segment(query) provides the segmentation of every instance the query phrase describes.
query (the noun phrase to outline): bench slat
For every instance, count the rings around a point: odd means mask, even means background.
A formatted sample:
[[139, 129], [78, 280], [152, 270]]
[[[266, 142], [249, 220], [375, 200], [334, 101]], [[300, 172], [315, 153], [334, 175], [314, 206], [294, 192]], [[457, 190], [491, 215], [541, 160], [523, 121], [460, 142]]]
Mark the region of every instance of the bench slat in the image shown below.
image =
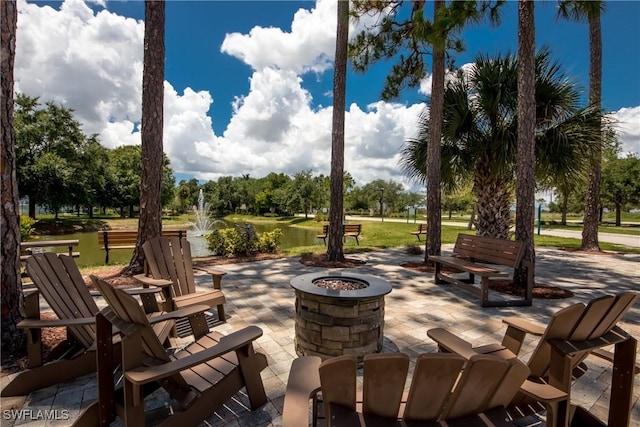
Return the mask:
[[[138, 236], [138, 232], [133, 230], [102, 230], [97, 232], [98, 236], [98, 243], [106, 253], [105, 258], [105, 264], [108, 264], [109, 260], [109, 251], [114, 250], [135, 249], [136, 247]], [[187, 238], [187, 230], [180, 229], [178, 230], [162, 230], [161, 235], [169, 237]]]
[[[524, 298], [520, 300], [489, 301], [489, 279], [496, 277], [509, 277], [509, 272], [491, 267], [485, 264], [501, 265], [515, 270], [523, 263], [529, 271], [532, 267], [531, 263], [523, 260], [524, 246], [521, 241], [516, 241], [466, 234], [459, 234], [453, 250], [454, 256], [430, 256], [429, 260], [435, 263], [434, 279], [436, 284], [447, 282], [480, 295], [482, 307], [498, 306], [532, 305], [531, 291], [533, 284], [533, 274], [530, 270], [527, 275], [527, 288]], [[440, 271], [443, 265], [468, 273], [468, 278], [460, 279]], [[481, 277], [480, 287], [474, 286], [476, 274]]]

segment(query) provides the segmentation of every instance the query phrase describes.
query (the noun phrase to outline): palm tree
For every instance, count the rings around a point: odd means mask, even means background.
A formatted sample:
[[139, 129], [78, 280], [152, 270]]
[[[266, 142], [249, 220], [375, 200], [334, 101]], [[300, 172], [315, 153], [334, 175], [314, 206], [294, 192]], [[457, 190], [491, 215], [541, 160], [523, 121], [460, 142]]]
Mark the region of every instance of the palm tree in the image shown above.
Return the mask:
[[346, 78], [349, 14], [349, 0], [338, 1], [337, 14], [336, 49], [334, 71], [333, 104], [332, 145], [330, 191], [329, 233], [328, 240], [327, 256], [330, 261], [344, 261], [342, 233], [343, 211], [344, 202], [343, 193], [344, 161], [344, 136], [345, 114]]
[[138, 227], [138, 241], [130, 263], [126, 270], [129, 273], [137, 273], [142, 271], [144, 263], [144, 254], [141, 249], [143, 242], [161, 234], [162, 206], [161, 202], [163, 175], [163, 118], [165, 46], [164, 42], [165, 20], [165, 0], [145, 0], [145, 24], [143, 78], [142, 105], [142, 166], [140, 196], [140, 215]]
[[[510, 220], [510, 207], [513, 192], [517, 146], [517, 61], [510, 55], [494, 58], [479, 55], [470, 71], [461, 70], [447, 84], [444, 97], [441, 174], [444, 189], [449, 190], [471, 180], [476, 198], [477, 234], [508, 239]], [[599, 140], [599, 129], [596, 123], [600, 113], [589, 108], [578, 109], [579, 93], [573, 84], [567, 80], [556, 62], [551, 62], [549, 50], [544, 50], [536, 55], [536, 103], [535, 116], [536, 141], [535, 150], [537, 176], [560, 173], [573, 174], [579, 173], [585, 157]], [[402, 151], [402, 165], [408, 176], [424, 182], [426, 175], [424, 164], [428, 157], [429, 119], [424, 115], [419, 119], [419, 137], [407, 141]]]
[[[602, 49], [601, 16], [605, 9], [604, 1], [600, 0], [579, 1], [575, 0], [561, 0], [559, 3], [558, 16], [576, 21], [582, 21], [586, 18], [588, 22], [589, 30], [590, 64], [589, 79], [589, 103], [594, 108], [601, 109], [602, 79]], [[600, 251], [598, 240], [599, 204], [602, 167], [602, 153], [601, 144], [598, 144], [590, 159], [590, 168], [585, 204], [584, 222], [582, 236], [582, 250]]]
[[[518, 2], [518, 51], [517, 86], [518, 90], [517, 107], [517, 118], [518, 122], [517, 133], [516, 190], [516, 239], [522, 241], [525, 249], [523, 259], [531, 263], [527, 268], [535, 269], [535, 255], [533, 231], [534, 218], [535, 180], [534, 172], [535, 158], [535, 126], [536, 116], [535, 109], [536, 105], [535, 90], [535, 33], [534, 2], [530, 0]], [[517, 285], [526, 285], [527, 271], [523, 268], [518, 268], [513, 276]]]
[[440, 166], [439, 162], [440, 150], [440, 130], [442, 115], [442, 104], [444, 87], [445, 59], [447, 49], [462, 50], [463, 44], [455, 35], [468, 24], [478, 22], [485, 14], [489, 15], [492, 24], [497, 24], [499, 20], [498, 12], [503, 1], [454, 1], [434, 0], [434, 19], [430, 21], [424, 12], [425, 1], [411, 1], [411, 12], [402, 10], [403, 5], [410, 3], [401, 0], [381, 2], [373, 2], [366, 0], [353, 0], [354, 9], [359, 16], [378, 12], [382, 17], [373, 27], [360, 33], [350, 44], [349, 48], [355, 70], [364, 72], [372, 64], [383, 59], [398, 58], [386, 79], [381, 98], [386, 100], [398, 97], [403, 88], [418, 86], [426, 74], [425, 57], [428, 47], [431, 47], [432, 59], [432, 87], [430, 105], [430, 112], [432, 123], [429, 127], [431, 133], [429, 149], [430, 155], [422, 169], [426, 170], [429, 176], [424, 183], [427, 187], [427, 220], [429, 231], [426, 241], [425, 263], [430, 255], [439, 255], [441, 247], [441, 211]]
[[1, 315], [0, 328], [2, 332], [1, 343], [5, 354], [20, 354], [24, 351], [25, 333], [15, 325], [23, 318], [20, 313], [21, 301], [19, 247], [20, 249], [19, 200], [16, 173], [15, 137], [13, 123], [14, 68], [17, 19], [16, 1], [2, 1], [0, 5], [1, 57], [0, 68], [1, 73], [0, 80], [0, 119], [2, 123], [1, 138], [1, 186], [0, 197], [2, 202], [0, 236], [1, 245], [0, 256], [1, 271], [0, 276], [0, 289]]

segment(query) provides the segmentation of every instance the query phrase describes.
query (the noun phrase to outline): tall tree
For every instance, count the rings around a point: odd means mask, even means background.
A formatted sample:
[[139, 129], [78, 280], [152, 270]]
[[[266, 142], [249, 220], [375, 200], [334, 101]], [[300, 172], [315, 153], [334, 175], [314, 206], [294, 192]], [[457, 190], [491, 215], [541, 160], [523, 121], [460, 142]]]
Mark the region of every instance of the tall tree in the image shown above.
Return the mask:
[[[517, 154], [517, 96], [517, 62], [511, 55], [494, 57], [479, 56], [472, 67], [460, 71], [457, 78], [452, 78], [446, 87], [444, 101], [441, 174], [444, 189], [453, 189], [472, 180], [476, 202], [478, 234], [500, 238], [508, 238], [510, 223], [510, 208]], [[588, 108], [578, 109], [579, 92], [561, 70], [557, 62], [551, 61], [549, 51], [544, 50], [536, 56], [536, 137], [535, 152], [537, 176], [561, 175], [579, 176], [585, 159], [600, 139], [600, 112]], [[423, 115], [420, 120], [418, 137], [407, 141], [402, 153], [402, 164], [407, 174], [422, 181], [426, 179], [425, 165], [428, 157], [429, 119]]]
[[[441, 247], [441, 176], [440, 172], [441, 158], [441, 140], [444, 100], [445, 54], [447, 31], [433, 31], [432, 45], [433, 49], [432, 56], [432, 72], [431, 103], [429, 113], [430, 124], [429, 129], [429, 141], [427, 149], [428, 153], [426, 168], [427, 175], [426, 192], [427, 226], [429, 231], [426, 237], [425, 262], [429, 261], [429, 255], [440, 255]], [[438, 19], [445, 5], [444, 0], [434, 0], [434, 23], [441, 23], [443, 18]]]
[[0, 98], [1, 146], [0, 168], [1, 180], [1, 199], [0, 236], [1, 241], [0, 258], [1, 269], [0, 282], [0, 296], [1, 306], [0, 317], [1, 343], [4, 355], [16, 355], [24, 352], [25, 338], [24, 332], [15, 325], [23, 318], [20, 313], [21, 299], [19, 250], [20, 246], [19, 201], [16, 172], [15, 137], [13, 127], [14, 68], [17, 20], [17, 9], [16, 2], [12, 0], [0, 1], [0, 30], [1, 34], [0, 57]]
[[536, 78], [535, 73], [535, 33], [534, 0], [523, 0], [518, 3], [518, 54], [517, 77], [517, 149], [516, 172], [516, 239], [522, 241], [525, 249], [523, 259], [527, 261], [528, 266], [518, 268], [513, 276], [516, 284], [522, 286], [526, 286], [527, 268], [531, 269], [533, 275], [535, 260], [534, 235], [535, 176], [534, 169], [536, 160], [535, 155], [536, 98], [535, 89]]
[[137, 273], [142, 271], [144, 263], [143, 243], [156, 236], [160, 235], [162, 226], [162, 205], [161, 200], [163, 176], [163, 114], [164, 92], [165, 32], [165, 0], [145, 0], [145, 23], [144, 46], [142, 100], [142, 126], [141, 130], [142, 146], [142, 166], [140, 196], [140, 216], [138, 226], [138, 240], [130, 264], [125, 270], [129, 273]]
[[[589, 34], [590, 64], [589, 71], [589, 103], [594, 108], [601, 109], [602, 85], [602, 45], [601, 14], [605, 11], [604, 0], [561, 0], [559, 3], [558, 16], [576, 21], [588, 20]], [[589, 251], [600, 251], [598, 236], [601, 179], [602, 171], [602, 149], [595, 149], [590, 160], [590, 169], [588, 177], [587, 191], [585, 199], [585, 207], [582, 237], [582, 249]]]
[[337, 11], [336, 47], [335, 54], [333, 92], [332, 150], [331, 161], [329, 227], [327, 257], [331, 261], [344, 261], [342, 230], [344, 203], [343, 183], [344, 171], [344, 144], [346, 81], [348, 34], [349, 26], [349, 0], [338, 0]]
[[366, 71], [370, 65], [380, 60], [397, 58], [398, 62], [394, 64], [386, 80], [382, 95], [385, 100], [397, 97], [403, 88], [418, 86], [427, 73], [424, 58], [430, 46], [432, 55], [432, 87], [428, 118], [431, 122], [429, 144], [430, 155], [426, 159], [427, 181], [427, 219], [429, 231], [426, 241], [425, 262], [432, 255], [439, 255], [441, 247], [440, 141], [444, 87], [445, 59], [447, 49], [463, 50], [462, 42], [453, 36], [469, 22], [477, 22], [487, 11], [493, 24], [498, 21], [497, 11], [502, 2], [453, 1], [448, 4], [443, 0], [434, 0], [434, 16], [432, 20], [426, 17], [424, 11], [424, 1], [412, 1], [410, 13], [400, 9], [408, 2], [391, 0], [373, 2], [366, 0], [354, 0], [354, 15], [361, 16], [375, 12], [382, 16], [373, 27], [360, 33], [350, 45], [350, 55], [353, 59], [354, 68], [359, 71]]

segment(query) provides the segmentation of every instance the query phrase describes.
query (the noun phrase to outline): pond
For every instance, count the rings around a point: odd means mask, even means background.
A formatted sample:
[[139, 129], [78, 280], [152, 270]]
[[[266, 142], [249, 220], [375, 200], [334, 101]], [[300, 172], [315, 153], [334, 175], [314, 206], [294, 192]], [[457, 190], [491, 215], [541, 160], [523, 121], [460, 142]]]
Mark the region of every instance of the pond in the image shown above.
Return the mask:
[[[75, 239], [79, 240], [79, 245], [76, 250], [80, 252], [80, 257], [76, 259], [77, 264], [81, 267], [104, 265], [105, 253], [98, 244], [97, 232], [85, 232], [60, 235], [50, 235], [40, 236], [39, 240], [60, 240]], [[311, 229], [290, 226], [285, 224], [254, 224], [255, 231], [260, 234], [266, 231], [270, 231], [276, 228], [280, 228], [283, 233], [281, 240], [280, 248], [284, 249], [303, 246], [310, 246], [321, 242], [315, 238], [316, 231]], [[192, 245], [192, 252], [194, 257], [199, 257], [211, 255], [207, 248], [204, 237], [196, 236], [194, 232], [188, 230], [188, 238]], [[133, 250], [111, 250], [109, 256], [110, 260], [110, 264], [121, 264], [130, 262]]]

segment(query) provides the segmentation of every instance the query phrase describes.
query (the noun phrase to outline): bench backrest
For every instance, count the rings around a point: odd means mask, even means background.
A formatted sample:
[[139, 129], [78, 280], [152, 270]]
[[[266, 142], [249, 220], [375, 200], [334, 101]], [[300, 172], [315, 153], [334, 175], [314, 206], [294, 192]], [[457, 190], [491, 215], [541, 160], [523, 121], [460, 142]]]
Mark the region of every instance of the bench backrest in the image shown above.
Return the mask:
[[343, 227], [343, 232], [346, 233], [360, 233], [361, 229], [361, 224], [345, 224]]
[[[113, 245], [131, 243], [137, 243], [138, 232], [133, 230], [102, 230], [97, 232], [98, 234], [98, 241], [99, 245], [104, 246], [106, 241], [109, 245]], [[162, 230], [162, 235], [169, 237], [187, 237], [187, 230]]]
[[426, 233], [427, 231], [427, 224], [419, 224], [418, 227], [418, 232], [422, 233]]
[[514, 268], [518, 267], [524, 253], [524, 246], [521, 241], [506, 240], [489, 237], [466, 234], [459, 234], [454, 247], [454, 252], [462, 257], [494, 264], [508, 266]]

